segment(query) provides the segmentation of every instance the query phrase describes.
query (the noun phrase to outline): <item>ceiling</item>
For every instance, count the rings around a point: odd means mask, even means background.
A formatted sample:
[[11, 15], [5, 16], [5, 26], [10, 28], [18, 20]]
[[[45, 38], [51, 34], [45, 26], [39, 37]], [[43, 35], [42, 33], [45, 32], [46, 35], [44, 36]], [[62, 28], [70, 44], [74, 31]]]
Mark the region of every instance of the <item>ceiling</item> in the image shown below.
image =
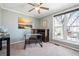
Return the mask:
[[40, 6], [48, 7], [49, 9], [49, 11], [41, 9], [41, 13], [39, 15], [34, 9], [32, 12], [28, 12], [28, 10], [29, 10], [34, 7], [26, 3], [1, 3], [0, 6], [7, 9], [19, 12], [26, 15], [30, 15], [28, 16], [39, 18], [44, 17], [53, 13], [66, 9], [74, 7], [79, 5], [79, 4], [75, 3], [44, 3]]

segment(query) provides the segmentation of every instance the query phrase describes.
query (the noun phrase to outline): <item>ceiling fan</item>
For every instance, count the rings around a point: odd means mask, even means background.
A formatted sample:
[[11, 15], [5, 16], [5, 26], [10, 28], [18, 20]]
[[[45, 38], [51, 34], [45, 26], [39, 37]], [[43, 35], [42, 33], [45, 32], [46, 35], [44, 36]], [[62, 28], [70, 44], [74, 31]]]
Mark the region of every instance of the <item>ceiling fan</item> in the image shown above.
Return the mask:
[[30, 11], [36, 10], [40, 15], [40, 9], [49, 10], [49, 8], [40, 6], [44, 3], [38, 3], [40, 4], [36, 3], [27, 3], [32, 6], [34, 7], [27, 12], [32, 12]]

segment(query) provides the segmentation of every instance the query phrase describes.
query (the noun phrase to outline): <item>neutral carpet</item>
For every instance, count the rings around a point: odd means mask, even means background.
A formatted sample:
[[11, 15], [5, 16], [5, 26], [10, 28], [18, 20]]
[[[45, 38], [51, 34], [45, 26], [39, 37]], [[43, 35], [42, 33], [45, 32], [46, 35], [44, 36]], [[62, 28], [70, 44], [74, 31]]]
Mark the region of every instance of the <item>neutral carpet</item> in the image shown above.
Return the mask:
[[[43, 47], [39, 47], [41, 46], [38, 44], [31, 44], [29, 45], [28, 43], [26, 48], [24, 51], [23, 47], [24, 43], [17, 43], [19, 44], [15, 44], [11, 45], [11, 56], [78, 56], [79, 54], [79, 52], [77, 51], [72, 50], [64, 47], [55, 45], [51, 43], [43, 43]], [[7, 55], [6, 54], [6, 49], [2, 49], [4, 50], [0, 51], [0, 55], [3, 56]]]

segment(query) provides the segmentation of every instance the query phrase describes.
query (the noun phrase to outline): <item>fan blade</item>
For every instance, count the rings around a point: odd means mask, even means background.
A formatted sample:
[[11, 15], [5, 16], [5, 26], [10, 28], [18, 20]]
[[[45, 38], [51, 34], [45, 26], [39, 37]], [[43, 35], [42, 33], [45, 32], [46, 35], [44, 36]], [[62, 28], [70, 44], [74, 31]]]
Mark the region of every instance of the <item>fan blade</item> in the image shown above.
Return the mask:
[[49, 10], [49, 8], [43, 7], [39, 7], [42, 9]]
[[42, 5], [44, 3], [39, 3], [38, 6]]
[[43, 3], [40, 3], [41, 6]]
[[36, 8], [33, 8], [28, 11], [29, 12], [30, 12]]
[[35, 5], [31, 3], [27, 3], [33, 6], [35, 6]]
[[40, 14], [40, 10], [38, 10], [39, 15]]

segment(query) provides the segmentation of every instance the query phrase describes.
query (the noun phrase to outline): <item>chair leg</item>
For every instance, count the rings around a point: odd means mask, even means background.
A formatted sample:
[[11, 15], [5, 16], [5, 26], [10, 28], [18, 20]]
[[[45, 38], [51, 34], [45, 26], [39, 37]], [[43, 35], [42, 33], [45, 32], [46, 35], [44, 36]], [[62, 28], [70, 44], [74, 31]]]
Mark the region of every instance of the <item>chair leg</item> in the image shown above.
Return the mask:
[[25, 49], [26, 49], [26, 45], [27, 41], [25, 39], [24, 48]]
[[40, 39], [39, 43], [41, 47], [43, 47], [42, 42], [42, 37], [40, 37]]
[[30, 44], [30, 38], [28, 41], [28, 44]]
[[43, 47], [42, 43], [43, 42], [39, 40], [39, 44], [42, 48]]
[[38, 39], [35, 39], [35, 43], [36, 45], [38, 41], [36, 40]]
[[42, 48], [43, 47], [42, 43], [43, 42], [39, 40], [39, 44]]

